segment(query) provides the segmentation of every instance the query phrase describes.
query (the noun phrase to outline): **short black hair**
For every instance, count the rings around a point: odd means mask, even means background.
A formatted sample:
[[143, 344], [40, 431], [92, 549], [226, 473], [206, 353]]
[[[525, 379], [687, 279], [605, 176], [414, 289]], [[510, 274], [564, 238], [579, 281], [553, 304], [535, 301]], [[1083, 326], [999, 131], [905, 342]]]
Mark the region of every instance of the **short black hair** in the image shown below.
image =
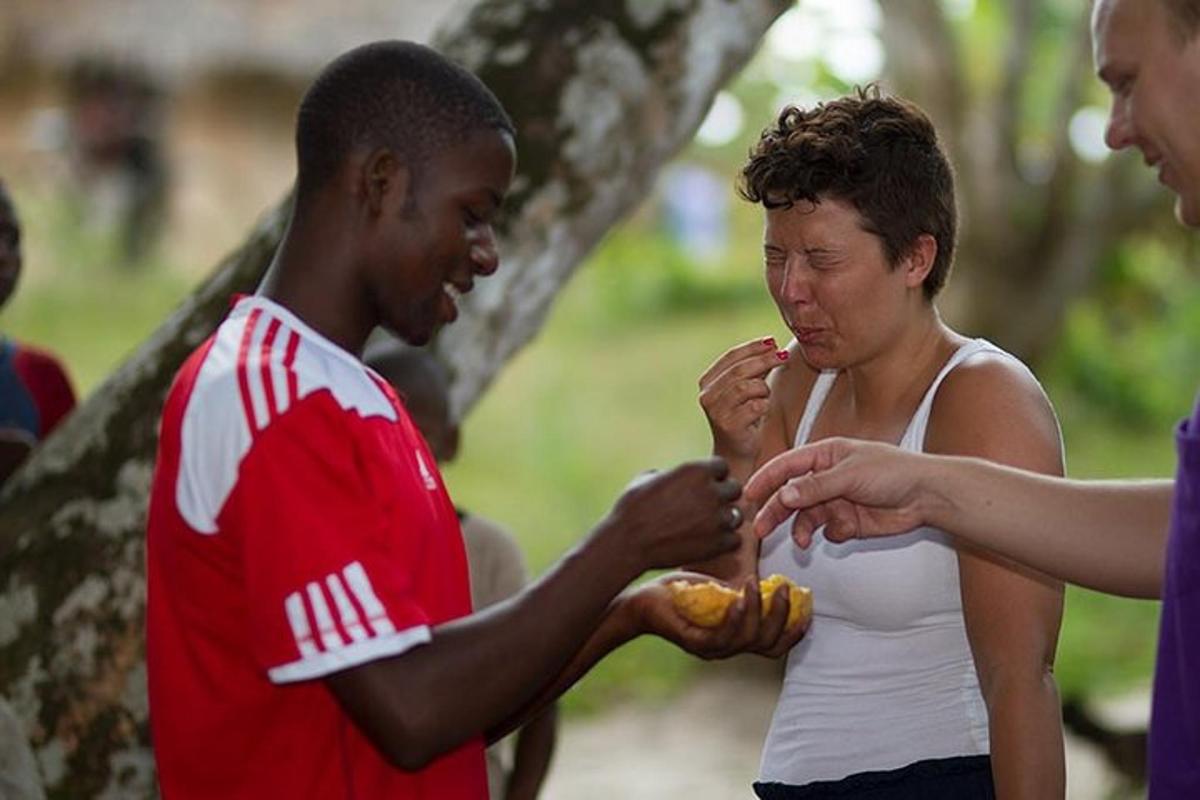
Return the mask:
[[296, 128], [296, 145], [298, 165], [297, 190], [299, 197], [326, 184], [355, 147], [391, 147], [410, 165], [418, 165], [434, 151], [463, 142], [476, 131], [492, 129], [514, 135], [514, 125], [496, 97], [477, 77], [432, 49], [412, 42], [389, 40], [362, 45], [335, 59], [318, 75], [300, 103]]

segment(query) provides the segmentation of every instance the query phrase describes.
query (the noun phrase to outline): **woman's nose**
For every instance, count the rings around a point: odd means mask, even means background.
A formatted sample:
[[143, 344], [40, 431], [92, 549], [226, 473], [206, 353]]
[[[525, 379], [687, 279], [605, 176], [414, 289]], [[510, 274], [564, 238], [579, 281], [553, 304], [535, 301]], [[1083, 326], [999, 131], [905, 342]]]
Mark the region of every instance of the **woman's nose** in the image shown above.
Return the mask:
[[795, 254], [788, 256], [782, 283], [782, 293], [785, 300], [795, 303], [808, 302], [812, 300], [812, 292], [810, 271], [801, 256]]

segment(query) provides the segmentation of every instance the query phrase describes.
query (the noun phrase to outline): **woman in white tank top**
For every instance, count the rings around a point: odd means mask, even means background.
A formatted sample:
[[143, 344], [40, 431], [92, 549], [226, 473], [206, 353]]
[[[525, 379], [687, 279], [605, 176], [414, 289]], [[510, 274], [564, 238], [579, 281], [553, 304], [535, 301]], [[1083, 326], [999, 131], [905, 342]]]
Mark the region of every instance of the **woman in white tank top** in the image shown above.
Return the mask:
[[[742, 479], [771, 457], [794, 445], [837, 435], [886, 441], [914, 450], [972, 455], [1052, 474], [1062, 473], [1061, 441], [1054, 413], [1035, 378], [1019, 361], [984, 340], [964, 338], [942, 323], [934, 303], [952, 262], [956, 224], [951, 171], [927, 117], [915, 106], [870, 90], [804, 111], [790, 107], [765, 131], [743, 172], [742, 194], [765, 208], [764, 246], [767, 287], [794, 339], [783, 351], [769, 338], [738, 345], [721, 356], [701, 379], [701, 402], [713, 431], [715, 449]], [[892, 539], [833, 544], [816, 535], [812, 548], [801, 552], [787, 534], [791, 521], [759, 543], [746, 525], [739, 553], [703, 568], [730, 582], [750, 573], [782, 573], [814, 590], [814, 617], [807, 636], [791, 653], [755, 788], [761, 798], [1000, 798], [1062, 797], [1065, 782], [1058, 698], [1051, 672], [1061, 614], [1061, 585], [983, 553], [956, 546], [943, 531], [925, 527]]]

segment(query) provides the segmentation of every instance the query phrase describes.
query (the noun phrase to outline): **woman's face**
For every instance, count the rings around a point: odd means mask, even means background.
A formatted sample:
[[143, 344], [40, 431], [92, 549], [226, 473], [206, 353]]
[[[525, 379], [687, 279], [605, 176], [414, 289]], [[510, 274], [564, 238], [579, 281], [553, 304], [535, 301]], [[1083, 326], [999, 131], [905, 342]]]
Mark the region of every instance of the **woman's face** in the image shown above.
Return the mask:
[[827, 198], [816, 204], [800, 201], [789, 208], [767, 209], [764, 236], [765, 271], [767, 286], [785, 322], [796, 339], [806, 362], [815, 369], [843, 368], [871, 358], [899, 335], [910, 290], [905, 269], [889, 267], [882, 238], [864, 229], [864, 219], [853, 206], [839, 200]]

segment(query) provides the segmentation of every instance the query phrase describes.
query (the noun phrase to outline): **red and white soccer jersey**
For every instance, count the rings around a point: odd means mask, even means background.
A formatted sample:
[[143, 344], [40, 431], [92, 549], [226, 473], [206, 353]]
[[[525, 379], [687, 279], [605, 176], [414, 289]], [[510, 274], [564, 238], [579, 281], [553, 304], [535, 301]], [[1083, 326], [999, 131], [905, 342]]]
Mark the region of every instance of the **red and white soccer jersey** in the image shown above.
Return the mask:
[[340, 670], [404, 652], [429, 640], [431, 626], [470, 613], [467, 567], [458, 521], [427, 447], [389, 386], [351, 356], [264, 297], [242, 298], [218, 330], [180, 369], [165, 405], [148, 521], [148, 660], [151, 724], [162, 791], [167, 798], [487, 798], [482, 740], [474, 741], [413, 774], [390, 766], [347, 716], [321, 679]]

